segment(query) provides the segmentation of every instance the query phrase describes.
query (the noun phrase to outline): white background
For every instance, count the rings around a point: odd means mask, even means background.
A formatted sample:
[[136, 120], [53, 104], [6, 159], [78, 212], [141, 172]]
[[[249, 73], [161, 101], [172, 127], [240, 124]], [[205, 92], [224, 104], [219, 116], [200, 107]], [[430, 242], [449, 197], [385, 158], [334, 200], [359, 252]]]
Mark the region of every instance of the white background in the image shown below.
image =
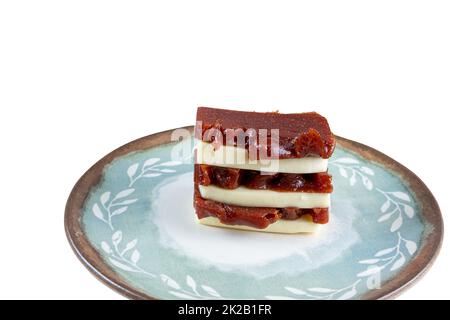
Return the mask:
[[[335, 133], [377, 148], [405, 165], [421, 177], [435, 195], [448, 222], [450, 208], [448, 163], [450, 154], [448, 110], [450, 102], [450, 5], [445, 1], [275, 1], [88, 1], [0, 1], [0, 135], [1, 143], [0, 298], [53, 298], [122, 299], [119, 295], [96, 280], [76, 259], [65, 238], [63, 220], [65, 202], [73, 185], [85, 170], [106, 153], [131, 140], [152, 133], [193, 123], [197, 105], [204, 105], [267, 111], [278, 109], [283, 112], [318, 111], [327, 117]], [[419, 299], [448, 298], [450, 247], [445, 242], [440, 256], [425, 278], [400, 297]]]

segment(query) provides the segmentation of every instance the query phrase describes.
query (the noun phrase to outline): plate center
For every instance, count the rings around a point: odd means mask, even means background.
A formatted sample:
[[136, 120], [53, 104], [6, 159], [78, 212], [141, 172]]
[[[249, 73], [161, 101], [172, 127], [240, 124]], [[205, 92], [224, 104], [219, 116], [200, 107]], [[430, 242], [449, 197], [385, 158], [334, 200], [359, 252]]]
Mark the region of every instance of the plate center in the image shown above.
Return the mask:
[[358, 211], [347, 201], [339, 201], [333, 198], [330, 223], [324, 226], [315, 234], [306, 234], [288, 235], [240, 231], [201, 225], [197, 222], [193, 206], [193, 178], [192, 173], [186, 173], [175, 177], [171, 180], [162, 184], [155, 189], [151, 219], [159, 230], [159, 239], [162, 245], [175, 249], [180, 254], [188, 257], [205, 266], [213, 266], [223, 271], [239, 270], [241, 272], [246, 272], [258, 277], [267, 277], [281, 272], [290, 274], [302, 272], [320, 267], [340, 258], [344, 251], [360, 241], [358, 234], [353, 228], [352, 223]]

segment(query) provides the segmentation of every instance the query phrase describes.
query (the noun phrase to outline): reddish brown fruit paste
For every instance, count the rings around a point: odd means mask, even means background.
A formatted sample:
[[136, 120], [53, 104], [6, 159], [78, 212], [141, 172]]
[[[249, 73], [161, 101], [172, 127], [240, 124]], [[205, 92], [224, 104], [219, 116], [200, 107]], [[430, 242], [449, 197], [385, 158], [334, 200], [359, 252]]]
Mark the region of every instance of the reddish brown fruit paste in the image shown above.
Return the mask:
[[327, 173], [299, 174], [281, 173], [268, 174], [257, 171], [222, 167], [199, 164], [195, 164], [194, 171], [194, 183], [206, 186], [211, 185], [226, 189], [235, 189], [240, 186], [244, 186], [248, 188], [255, 189], [269, 190], [285, 192], [331, 193], [333, 190], [332, 181], [332, 177]]
[[194, 205], [198, 218], [201, 219], [207, 217], [215, 217], [219, 219], [221, 223], [229, 225], [243, 225], [259, 229], [265, 229], [271, 224], [281, 219], [292, 220], [298, 219], [304, 215], [311, 215], [313, 223], [324, 224], [328, 223], [329, 217], [329, 208], [302, 209], [298, 208], [275, 208], [253, 207], [245, 207], [229, 205], [210, 200], [202, 199], [197, 189], [194, 198]]
[[[242, 134], [245, 142], [245, 148], [249, 149], [249, 144], [255, 145], [257, 152], [256, 159], [271, 157], [281, 159], [311, 157], [330, 158], [335, 148], [335, 137], [331, 131], [326, 118], [314, 112], [305, 113], [283, 114], [276, 112], [269, 112], [265, 113], [237, 111], [203, 107], [199, 107], [197, 113], [197, 122], [202, 124], [196, 126], [196, 138], [206, 142], [213, 142], [217, 144], [227, 145], [227, 135], [232, 137], [230, 141], [235, 145], [240, 141], [238, 137]], [[279, 147], [274, 149], [271, 145], [271, 129], [279, 129]], [[268, 139], [264, 142], [259, 138], [260, 130], [267, 130]], [[257, 133], [255, 139], [251, 140], [248, 136], [250, 129], [254, 129]], [[217, 141], [220, 137], [223, 141]], [[218, 132], [222, 135], [214, 134]]]

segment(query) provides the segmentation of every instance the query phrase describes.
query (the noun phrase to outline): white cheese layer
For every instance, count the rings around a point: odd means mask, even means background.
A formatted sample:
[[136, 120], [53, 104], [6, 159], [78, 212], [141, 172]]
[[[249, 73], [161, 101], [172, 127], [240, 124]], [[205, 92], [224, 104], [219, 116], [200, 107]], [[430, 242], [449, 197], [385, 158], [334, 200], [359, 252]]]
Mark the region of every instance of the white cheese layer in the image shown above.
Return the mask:
[[212, 185], [207, 186], [199, 185], [199, 190], [202, 198], [219, 202], [231, 205], [250, 207], [264, 207], [285, 208], [289, 207], [304, 208], [328, 208], [330, 205], [330, 194], [326, 193], [285, 192], [281, 192], [269, 190], [250, 189], [242, 186], [235, 189], [225, 189]]
[[310, 216], [304, 216], [300, 218], [295, 220], [278, 220], [277, 222], [270, 224], [266, 229], [260, 229], [246, 226], [238, 225], [232, 225], [222, 224], [218, 218], [214, 217], [207, 217], [202, 219], [198, 219], [198, 222], [201, 224], [210, 226], [228, 228], [242, 230], [262, 232], [277, 233], [291, 234], [302, 233], [313, 233], [319, 230], [321, 226], [320, 224], [313, 223]]
[[294, 173], [303, 174], [322, 172], [327, 171], [328, 163], [328, 159], [323, 159], [319, 157], [309, 157], [294, 159], [255, 160], [249, 160], [248, 152], [246, 149], [242, 148], [226, 146], [222, 146], [215, 150], [213, 144], [204, 142], [197, 139], [196, 142], [196, 146], [197, 154], [196, 163], [249, 170], [253, 170], [269, 172]]

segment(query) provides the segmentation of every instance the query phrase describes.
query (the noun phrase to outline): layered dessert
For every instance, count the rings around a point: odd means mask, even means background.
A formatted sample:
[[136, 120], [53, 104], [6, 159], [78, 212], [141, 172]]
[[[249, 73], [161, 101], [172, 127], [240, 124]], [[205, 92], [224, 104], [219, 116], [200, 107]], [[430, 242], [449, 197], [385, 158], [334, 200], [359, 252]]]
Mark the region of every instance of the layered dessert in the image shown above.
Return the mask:
[[330, 195], [333, 189], [331, 176], [327, 173], [328, 161], [334, 150], [335, 139], [325, 118], [314, 112], [293, 114], [245, 112], [212, 108], [200, 107], [197, 112], [197, 121], [195, 130], [196, 148], [194, 175], [194, 205], [199, 222], [206, 225], [225, 227], [247, 230], [283, 233], [294, 233], [315, 232], [319, 226], [329, 222]]

